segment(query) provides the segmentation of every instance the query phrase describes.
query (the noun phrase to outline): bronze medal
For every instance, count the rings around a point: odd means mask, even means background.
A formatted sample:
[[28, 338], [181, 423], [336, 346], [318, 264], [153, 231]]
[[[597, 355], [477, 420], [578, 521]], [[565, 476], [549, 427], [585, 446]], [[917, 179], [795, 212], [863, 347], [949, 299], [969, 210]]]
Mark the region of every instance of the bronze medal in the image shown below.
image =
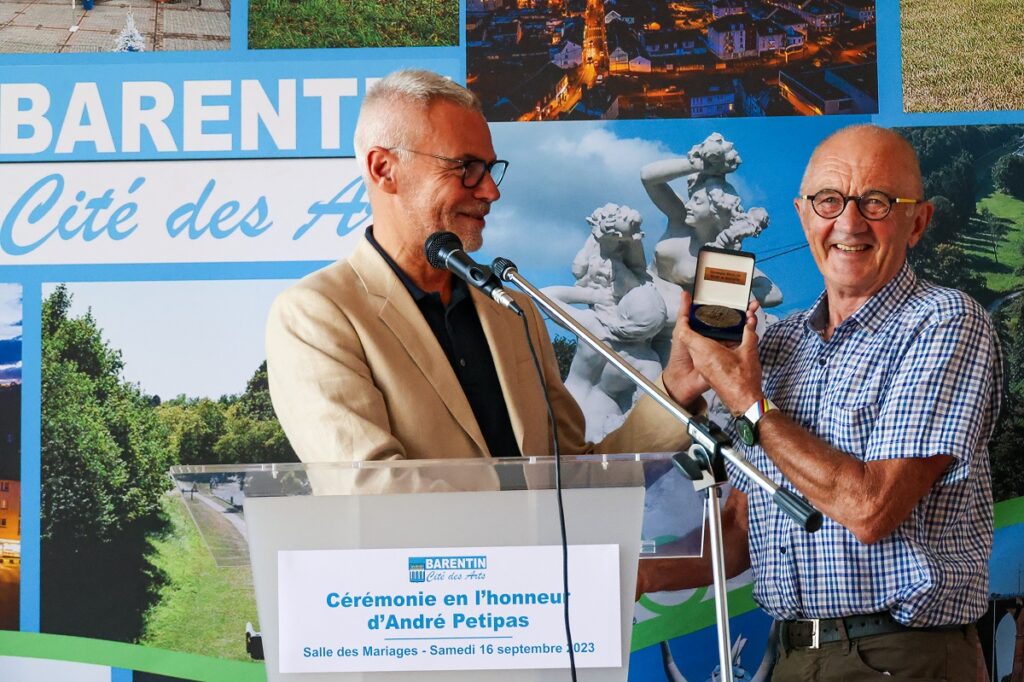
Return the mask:
[[710, 327], [721, 329], [733, 327], [741, 323], [743, 318], [740, 312], [724, 306], [714, 305], [705, 305], [696, 309], [694, 313], [695, 317], [703, 323]]

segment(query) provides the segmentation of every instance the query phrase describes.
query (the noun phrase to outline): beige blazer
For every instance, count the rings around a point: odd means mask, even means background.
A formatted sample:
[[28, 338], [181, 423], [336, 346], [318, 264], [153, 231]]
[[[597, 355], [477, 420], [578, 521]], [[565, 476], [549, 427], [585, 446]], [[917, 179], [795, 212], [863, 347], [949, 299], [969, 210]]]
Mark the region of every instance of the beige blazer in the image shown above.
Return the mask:
[[[490, 457], [486, 443], [463, 391], [441, 347], [408, 291], [379, 253], [364, 238], [350, 257], [309, 275], [276, 298], [269, 317], [266, 344], [272, 404], [292, 445], [303, 462]], [[684, 428], [647, 397], [641, 399], [623, 426], [596, 446], [584, 442], [584, 415], [560, 380], [556, 359], [540, 314], [520, 293], [513, 294], [526, 311], [530, 334], [540, 357], [558, 427], [562, 453], [661, 451], [678, 449], [689, 443]], [[524, 455], [551, 455], [549, 428], [542, 392], [525, 337], [522, 321], [474, 289], [472, 295], [490, 348], [517, 442]]]

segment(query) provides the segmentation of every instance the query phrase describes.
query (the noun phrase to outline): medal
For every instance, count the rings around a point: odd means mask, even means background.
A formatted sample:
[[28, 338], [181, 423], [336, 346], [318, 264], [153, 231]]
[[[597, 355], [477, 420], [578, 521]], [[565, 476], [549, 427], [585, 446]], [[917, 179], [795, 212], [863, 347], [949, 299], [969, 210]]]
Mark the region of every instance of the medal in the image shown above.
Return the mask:
[[724, 306], [714, 305], [703, 305], [695, 310], [694, 314], [696, 318], [706, 325], [710, 327], [721, 329], [733, 327], [741, 323], [743, 318], [740, 312]]

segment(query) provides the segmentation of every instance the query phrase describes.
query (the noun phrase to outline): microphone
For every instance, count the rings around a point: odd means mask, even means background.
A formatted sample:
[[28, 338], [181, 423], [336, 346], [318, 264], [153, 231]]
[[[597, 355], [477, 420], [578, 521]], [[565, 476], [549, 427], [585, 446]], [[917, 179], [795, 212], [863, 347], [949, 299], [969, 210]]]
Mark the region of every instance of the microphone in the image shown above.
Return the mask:
[[501, 257], [497, 257], [492, 262], [491, 269], [500, 280], [507, 281], [512, 281], [512, 277], [517, 273], [517, 267], [511, 260]]
[[464, 251], [462, 243], [458, 236], [451, 232], [435, 232], [428, 237], [424, 245], [427, 261], [434, 268], [449, 271], [472, 286], [480, 290], [500, 305], [523, 317], [524, 311], [503, 288], [500, 281], [489, 267], [478, 264]]

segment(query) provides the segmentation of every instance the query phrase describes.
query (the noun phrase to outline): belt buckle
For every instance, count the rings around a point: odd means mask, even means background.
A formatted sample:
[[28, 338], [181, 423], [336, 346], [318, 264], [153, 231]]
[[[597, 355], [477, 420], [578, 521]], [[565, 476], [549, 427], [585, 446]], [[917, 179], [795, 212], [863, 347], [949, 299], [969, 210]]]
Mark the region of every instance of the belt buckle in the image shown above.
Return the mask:
[[809, 624], [811, 631], [811, 643], [808, 648], [816, 650], [820, 648], [821, 624], [820, 619], [814, 618], [816, 619], [799, 619], [799, 622]]

